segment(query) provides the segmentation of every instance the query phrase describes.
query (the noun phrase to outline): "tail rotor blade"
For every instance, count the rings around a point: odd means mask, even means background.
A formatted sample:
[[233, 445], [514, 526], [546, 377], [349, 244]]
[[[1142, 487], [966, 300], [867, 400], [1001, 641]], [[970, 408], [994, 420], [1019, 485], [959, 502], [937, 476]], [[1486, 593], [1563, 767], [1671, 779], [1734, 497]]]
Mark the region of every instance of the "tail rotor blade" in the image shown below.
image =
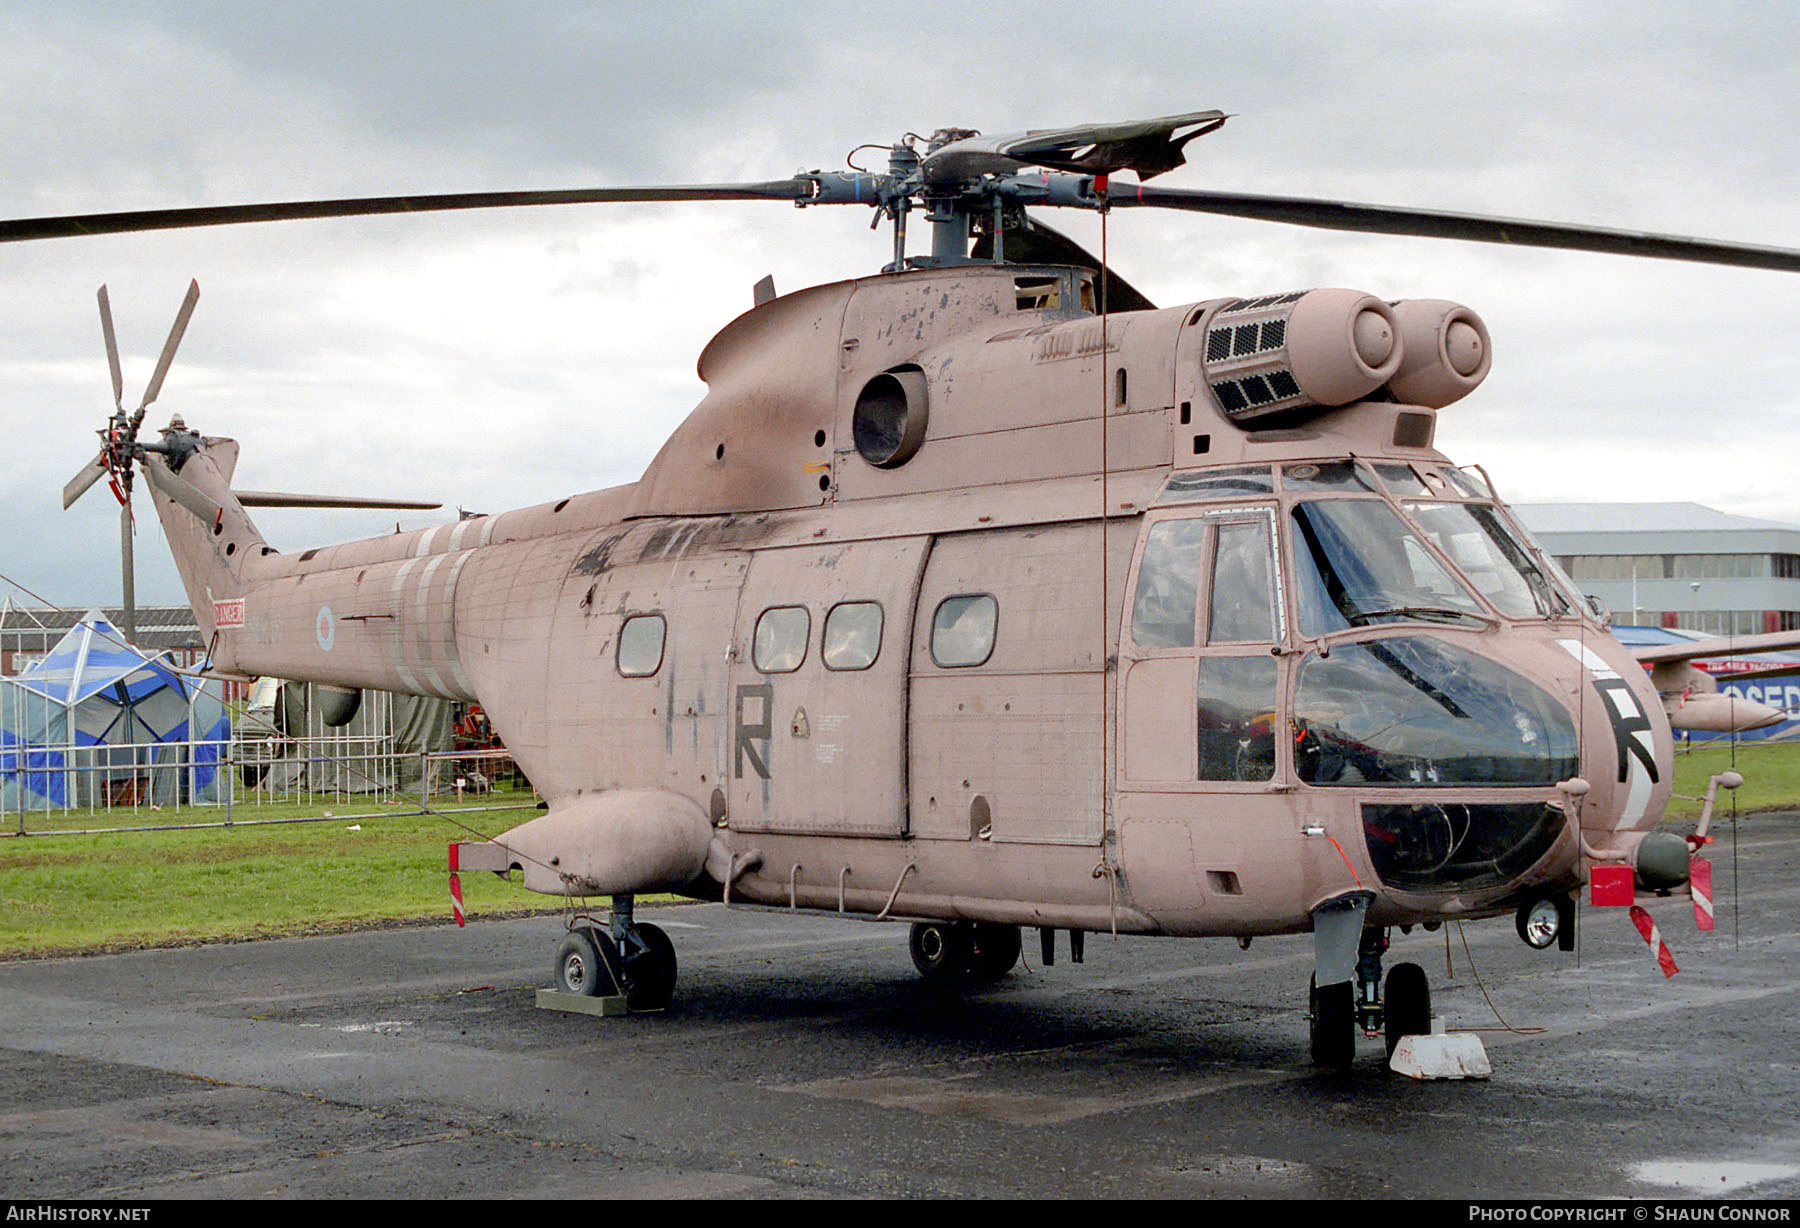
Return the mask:
[[156, 490], [172, 499], [204, 521], [211, 523], [220, 511], [220, 504], [171, 470], [159, 457], [150, 456], [144, 458], [142, 466], [145, 475]]
[[140, 412], [156, 400], [199, 297], [199, 288], [196, 280], [191, 282], [139, 408]]
[[96, 458], [83, 467], [65, 486], [63, 492], [63, 508], [67, 509], [108, 472], [106, 452], [102, 450]]
[[107, 288], [104, 284], [98, 290], [98, 302], [115, 402], [115, 411], [122, 413], [123, 386], [121, 368]]

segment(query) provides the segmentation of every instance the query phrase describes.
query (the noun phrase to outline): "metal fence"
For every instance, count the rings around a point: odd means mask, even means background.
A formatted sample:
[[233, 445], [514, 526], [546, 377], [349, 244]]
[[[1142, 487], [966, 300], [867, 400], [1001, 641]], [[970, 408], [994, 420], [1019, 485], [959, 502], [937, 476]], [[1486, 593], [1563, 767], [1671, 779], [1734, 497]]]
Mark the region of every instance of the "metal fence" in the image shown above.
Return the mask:
[[0, 778], [13, 786], [0, 793], [0, 833], [19, 836], [71, 831], [69, 820], [88, 820], [78, 830], [91, 832], [259, 822], [258, 810], [289, 804], [383, 808], [415, 798], [419, 809], [385, 813], [418, 813], [449, 801], [474, 803], [491, 798], [496, 785], [513, 784], [535, 797], [506, 750], [459, 752], [395, 752], [391, 737], [270, 739], [48, 748], [0, 753]]
[[[536, 797], [505, 749], [423, 750], [419, 746], [448, 746], [449, 719], [438, 734], [422, 735], [418, 709], [401, 707], [393, 694], [367, 691], [354, 717], [341, 728], [326, 727], [309, 688], [285, 702], [240, 702], [204, 736], [189, 703], [188, 736], [157, 741], [103, 742], [68, 718], [60, 722], [26, 720], [25, 705], [60, 711], [41, 696], [28, 693], [8, 679], [0, 685], [0, 836], [300, 821], [292, 812], [320, 806], [342, 818], [347, 807], [394, 814], [393, 804], [416, 798], [417, 812], [455, 802], [483, 803], [498, 785]], [[148, 729], [116, 720], [107, 737], [132, 728], [155, 737]]]

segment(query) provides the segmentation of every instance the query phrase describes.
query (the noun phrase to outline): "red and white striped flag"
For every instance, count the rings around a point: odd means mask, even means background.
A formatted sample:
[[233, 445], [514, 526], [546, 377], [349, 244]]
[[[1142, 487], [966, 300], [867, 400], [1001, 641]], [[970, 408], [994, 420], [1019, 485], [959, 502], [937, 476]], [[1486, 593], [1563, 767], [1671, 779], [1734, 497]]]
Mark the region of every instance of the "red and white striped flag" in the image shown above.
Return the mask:
[[1659, 931], [1649, 913], [1643, 907], [1633, 904], [1630, 909], [1631, 919], [1655, 956], [1666, 978], [1675, 975], [1678, 970], [1669, 947], [1662, 939]]
[[1690, 888], [1693, 899], [1696, 923], [1699, 930], [1710, 931], [1715, 928], [1712, 883], [1712, 869], [1710, 861], [1702, 857], [1693, 857], [1690, 863]]

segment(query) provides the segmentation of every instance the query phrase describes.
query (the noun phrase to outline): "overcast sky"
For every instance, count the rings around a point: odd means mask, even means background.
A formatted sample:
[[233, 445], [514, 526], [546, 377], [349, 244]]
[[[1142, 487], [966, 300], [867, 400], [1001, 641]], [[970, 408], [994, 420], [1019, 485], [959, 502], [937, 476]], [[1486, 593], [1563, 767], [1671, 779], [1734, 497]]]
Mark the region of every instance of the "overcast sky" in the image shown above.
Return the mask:
[[[5, 0], [0, 23], [0, 217], [298, 198], [780, 178], [802, 168], [840, 169], [851, 148], [954, 125], [996, 132], [1220, 107], [1234, 118], [1188, 147], [1191, 164], [1157, 182], [1432, 207], [1799, 246], [1800, 9], [1785, 3], [1484, 4], [1042, 3], [864, 4], [147, 3]], [[126, 369], [127, 408], [136, 403], [190, 277], [203, 298], [149, 426], [178, 411], [196, 428], [242, 441], [241, 487], [418, 496], [488, 512], [632, 480], [703, 391], [693, 363], [709, 336], [749, 305], [753, 282], [772, 272], [781, 291], [875, 271], [889, 251], [865, 210], [746, 205], [608, 206], [301, 223], [0, 245], [0, 437], [8, 441], [0, 572], [62, 606], [117, 602], [117, 511], [102, 487], [64, 514], [60, 488], [92, 454], [111, 400], [94, 294], [108, 283]], [[1443, 413], [1437, 442], [1457, 461], [1482, 463], [1511, 500], [1684, 500], [1800, 524], [1800, 280], [1795, 275], [1327, 232], [1144, 210], [1115, 215], [1108, 237], [1113, 266], [1160, 305], [1327, 285], [1466, 302], [1493, 333], [1495, 371], [1478, 394]], [[393, 529], [393, 514], [260, 513], [271, 543], [285, 550]], [[146, 504], [138, 536], [140, 601], [183, 599]], [[1097, 249], [1098, 222], [1064, 214], [1048, 220]]]

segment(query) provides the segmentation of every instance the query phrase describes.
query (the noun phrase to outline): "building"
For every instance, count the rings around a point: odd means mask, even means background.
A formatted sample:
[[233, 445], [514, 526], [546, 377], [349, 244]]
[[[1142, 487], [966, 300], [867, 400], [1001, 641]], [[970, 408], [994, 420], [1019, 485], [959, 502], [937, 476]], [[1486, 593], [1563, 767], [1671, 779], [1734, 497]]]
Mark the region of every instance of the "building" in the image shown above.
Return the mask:
[[[18, 606], [8, 600], [0, 603], [0, 676], [14, 677], [45, 655], [84, 617], [86, 610]], [[135, 646], [150, 655], [169, 651], [172, 663], [183, 668], [197, 665], [204, 657], [206, 647], [190, 607], [182, 606], [140, 606], [135, 609], [137, 633]], [[122, 608], [109, 606], [101, 611], [115, 627], [121, 625]]]
[[1560, 503], [1513, 505], [1516, 513], [1582, 592], [1600, 597], [1612, 610], [1615, 623], [1679, 628], [1721, 637], [1800, 629], [1800, 526], [1721, 512], [1695, 503]]

